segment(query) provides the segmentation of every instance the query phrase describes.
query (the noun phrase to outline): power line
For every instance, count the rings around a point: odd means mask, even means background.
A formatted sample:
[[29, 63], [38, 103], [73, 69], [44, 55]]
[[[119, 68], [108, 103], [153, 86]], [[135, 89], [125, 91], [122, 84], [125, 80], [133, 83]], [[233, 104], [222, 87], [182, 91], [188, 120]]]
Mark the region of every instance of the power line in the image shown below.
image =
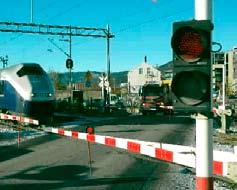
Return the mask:
[[136, 28], [149, 23], [156, 22], [162, 19], [163, 21], [163, 19], [167, 19], [174, 16], [175, 15], [185, 12], [191, 11], [190, 10], [190, 8], [186, 9], [185, 9], [181, 11], [176, 11], [178, 12], [168, 15], [163, 16], [161, 17], [157, 17], [159, 18], [154, 17], [148, 20], [144, 21], [140, 23], [125, 27], [121, 29], [116, 32], [115, 31], [116, 35], [123, 32], [127, 31], [131, 29]]
[[[168, 19], [168, 18], [172, 17], [181, 13], [187, 12], [191, 10], [190, 8], [186, 8], [188, 9], [184, 9], [171, 14], [162, 16], [163, 17], [157, 17], [159, 18], [154, 17], [150, 19], [137, 24], [136, 24], [122, 28], [119, 30], [114, 32], [116, 35], [117, 36], [122, 33], [135, 28], [142, 27], [140, 26], [145, 25], [151, 23], [156, 22], [160, 20]], [[82, 44], [87, 43], [93, 39], [87, 39], [87, 40], [81, 43], [80, 42], [76, 43], [73, 44], [73, 46], [78, 44]]]
[[[171, 14], [160, 17], [157, 18], [157, 17], [150, 18], [150, 19], [137, 24], [134, 24], [120, 29], [114, 32], [117, 36], [118, 35], [121, 33], [128, 31], [128, 30], [140, 27], [143, 25], [151, 23], [156, 22], [162, 19], [167, 19], [175, 15], [186, 12], [191, 11], [191, 8], [187, 8], [187, 9], [182, 10]], [[133, 12], [135, 13], [130, 13], [124, 16], [125, 17], [127, 18], [129, 16], [139, 15], [140, 14], [148, 11], [154, 7], [149, 7], [151, 8], [141, 9], [140, 10]], [[93, 40], [91, 39], [87, 39], [87, 40], [81, 43], [80, 42], [76, 43], [73, 44], [73, 45], [89, 43], [88, 42]], [[119, 20], [123, 19], [123, 17], [119, 17], [116, 19], [115, 20]], [[163, 6], [167, 4], [165, 3], [161, 4], [163, 5]], [[169, 0], [169, 3], [166, 3], [170, 5], [171, 0], [170, 2]], [[161, 8], [161, 6], [158, 7]], [[114, 19], [112, 20], [114, 21]], [[175, 0], [172, 0], [173, 1]], [[145, 10], [147, 11], [144, 11]]]
[[51, 17], [45, 19], [44, 21], [50, 20], [54, 20], [52, 19], [57, 18], [63, 15], [70, 13], [71, 11], [72, 10], [76, 8], [81, 7], [83, 4], [84, 3], [87, 1], [85, 0], [83, 2], [77, 3], [69, 7], [69, 8], [62, 11]]
[[[155, 3], [153, 6], [145, 7], [147, 8], [142, 8], [133, 12], [128, 12], [128, 14], [123, 15], [119, 15], [119, 16], [114, 18], [110, 18], [111, 21], [112, 19], [113, 23], [116, 19], [116, 21], [121, 20], [125, 18], [126, 18], [126, 21], [129, 17], [133, 17], [137, 15], [143, 14], [148, 12], [149, 13], [150, 13], [152, 9], [159, 9], [157, 8], [161, 9], [161, 8], [166, 5], [170, 5], [171, 2], [175, 0], [170, 0], [168, 1], [164, 1], [167, 3], [157, 3], [158, 6], [154, 6], [156, 5]], [[164, 2], [163, 0], [162, 2]], [[109, 21], [108, 23], [110, 23]]]

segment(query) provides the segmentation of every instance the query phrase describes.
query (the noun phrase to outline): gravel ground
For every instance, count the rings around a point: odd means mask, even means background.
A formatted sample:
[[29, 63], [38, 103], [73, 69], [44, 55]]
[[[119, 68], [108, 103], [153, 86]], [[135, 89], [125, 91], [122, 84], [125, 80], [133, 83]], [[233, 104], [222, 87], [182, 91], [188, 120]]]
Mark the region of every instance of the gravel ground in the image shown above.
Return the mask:
[[[19, 132], [17, 130], [6, 128], [0, 128], [0, 147], [3, 146], [11, 145], [19, 143], [18, 142], [18, 138]], [[37, 131], [20, 131], [20, 138], [21, 142], [31, 139], [33, 139], [42, 136], [46, 134], [45, 132]]]

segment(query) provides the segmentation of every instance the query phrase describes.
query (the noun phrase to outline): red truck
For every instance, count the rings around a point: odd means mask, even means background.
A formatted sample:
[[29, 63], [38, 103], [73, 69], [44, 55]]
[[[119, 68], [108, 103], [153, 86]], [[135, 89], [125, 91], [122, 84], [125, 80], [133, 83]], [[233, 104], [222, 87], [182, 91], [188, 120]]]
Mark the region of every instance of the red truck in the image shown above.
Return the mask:
[[164, 106], [171, 105], [171, 99], [169, 87], [168, 85], [150, 84], [146, 84], [142, 87], [141, 92], [141, 98], [140, 111], [143, 115], [147, 115], [149, 113], [156, 113], [161, 112], [166, 113], [166, 108], [165, 110]]

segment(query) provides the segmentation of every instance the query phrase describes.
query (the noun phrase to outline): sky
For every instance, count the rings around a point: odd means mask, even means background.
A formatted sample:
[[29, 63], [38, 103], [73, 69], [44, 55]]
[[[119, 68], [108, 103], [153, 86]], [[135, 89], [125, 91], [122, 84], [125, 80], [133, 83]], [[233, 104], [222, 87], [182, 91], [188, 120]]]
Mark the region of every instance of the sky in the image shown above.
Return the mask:
[[[110, 47], [111, 72], [126, 71], [133, 69], [143, 62], [145, 56], [147, 56], [148, 63], [155, 65], [162, 65], [170, 61], [172, 57], [172, 52], [170, 42], [172, 34], [172, 22], [194, 19], [194, 0], [33, 0], [33, 22], [37, 24], [64, 25], [68, 25], [82, 27], [105, 28], [109, 24], [111, 31], [115, 36], [110, 42], [111, 48]], [[52, 44], [48, 39], [51, 39], [64, 51], [68, 53], [69, 49], [69, 42], [62, 41], [69, 38], [65, 36], [51, 36], [34, 34], [6, 33], [0, 32], [0, 56], [8, 56], [8, 65], [12, 65], [24, 62], [35, 62], [41, 64], [46, 71], [67, 72], [65, 62], [67, 58], [65, 54]], [[72, 58], [74, 62], [73, 72], [92, 70], [93, 71], [106, 72], [107, 68], [106, 55], [106, 39], [102, 38], [80, 37], [72, 37]], [[237, 46], [237, 18], [236, 14], [237, 0], [231, 0], [225, 1], [221, 0], [213, 0], [213, 20], [214, 26], [213, 37], [213, 41], [221, 43], [223, 47], [223, 51], [230, 50], [233, 46]], [[0, 22], [10, 22], [31, 23], [31, 0], [0, 0], [1, 4]]]

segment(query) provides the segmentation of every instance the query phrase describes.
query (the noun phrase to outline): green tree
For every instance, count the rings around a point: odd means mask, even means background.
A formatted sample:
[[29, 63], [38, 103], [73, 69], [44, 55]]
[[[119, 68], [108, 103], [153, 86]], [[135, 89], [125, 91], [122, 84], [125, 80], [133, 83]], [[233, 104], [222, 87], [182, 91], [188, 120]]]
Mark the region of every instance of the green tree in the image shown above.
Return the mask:
[[85, 86], [87, 87], [91, 87], [91, 83], [93, 78], [93, 76], [92, 72], [91, 72], [88, 70], [85, 75]]

